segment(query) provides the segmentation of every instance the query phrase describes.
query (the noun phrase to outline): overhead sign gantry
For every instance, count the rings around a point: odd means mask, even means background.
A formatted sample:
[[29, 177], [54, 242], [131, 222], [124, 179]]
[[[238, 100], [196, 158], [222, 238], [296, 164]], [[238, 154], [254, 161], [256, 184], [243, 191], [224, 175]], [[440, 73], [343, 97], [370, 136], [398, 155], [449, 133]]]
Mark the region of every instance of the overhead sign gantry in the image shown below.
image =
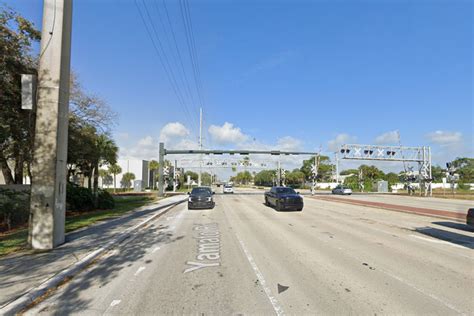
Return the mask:
[[[167, 155], [222, 155], [243, 155], [260, 154], [278, 156], [301, 155], [308, 155], [315, 156], [315, 166], [319, 153], [315, 152], [286, 151], [272, 150], [200, 150], [202, 149], [196, 150], [192, 149], [188, 150], [170, 150], [164, 148], [164, 143], [159, 143], [159, 181], [158, 185], [159, 189], [159, 196], [164, 196], [164, 179], [163, 174], [164, 156]], [[313, 172], [313, 192], [315, 185], [316, 177], [314, 173], [317, 172], [317, 168], [312, 168]]]
[[346, 144], [341, 146], [337, 155], [341, 154], [340, 159], [353, 160], [391, 161], [404, 162], [402, 163], [414, 162], [419, 164], [419, 174], [418, 178], [420, 186], [420, 193], [423, 192], [425, 196], [432, 196], [432, 177], [431, 148], [427, 146], [416, 147], [398, 146], [365, 145], [358, 144]]

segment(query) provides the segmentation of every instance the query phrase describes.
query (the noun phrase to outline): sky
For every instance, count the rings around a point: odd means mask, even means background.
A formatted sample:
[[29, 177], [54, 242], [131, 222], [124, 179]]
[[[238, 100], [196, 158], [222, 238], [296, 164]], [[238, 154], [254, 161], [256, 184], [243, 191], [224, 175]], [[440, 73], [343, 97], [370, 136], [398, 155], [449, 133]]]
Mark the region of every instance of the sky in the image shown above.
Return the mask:
[[[343, 143], [382, 144], [399, 144], [398, 133], [403, 146], [432, 146], [434, 164], [442, 164], [459, 156], [474, 156], [473, 131], [473, 22], [474, 3], [469, 0], [401, 0], [271, 1], [187, 0], [189, 11], [181, 10], [182, 0], [76, 0], [73, 7], [72, 66], [86, 90], [103, 98], [120, 117], [112, 133], [120, 148], [120, 158], [158, 159], [158, 141], [164, 141], [167, 148], [197, 148], [199, 132], [199, 106], [203, 107], [203, 146], [210, 149], [236, 148], [320, 151], [330, 155]], [[20, 0], [1, 1], [41, 27], [42, 15], [42, 1]], [[288, 168], [297, 167], [300, 160], [284, 158]], [[183, 19], [182, 12], [189, 12], [190, 20]], [[183, 21], [191, 21], [188, 34]]]

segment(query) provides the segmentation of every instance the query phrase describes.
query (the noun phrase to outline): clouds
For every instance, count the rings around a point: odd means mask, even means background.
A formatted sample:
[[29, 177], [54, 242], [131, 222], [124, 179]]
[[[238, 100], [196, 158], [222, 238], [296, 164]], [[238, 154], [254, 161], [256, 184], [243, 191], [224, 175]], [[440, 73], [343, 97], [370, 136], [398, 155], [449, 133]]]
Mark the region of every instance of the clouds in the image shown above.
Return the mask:
[[159, 138], [160, 142], [168, 143], [169, 142], [178, 138], [182, 138], [187, 136], [191, 133], [189, 131], [182, 123], [178, 122], [170, 122], [172, 123], [168, 123], [161, 129]]
[[375, 144], [381, 145], [394, 144], [398, 144], [399, 140], [399, 132], [396, 130], [392, 131], [390, 131], [380, 135], [375, 138]]
[[328, 141], [328, 150], [332, 152], [334, 152], [338, 150], [340, 145], [352, 143], [356, 142], [357, 138], [357, 137], [344, 133], [343, 133], [336, 135], [335, 139]]
[[236, 127], [231, 123], [226, 122], [221, 126], [215, 125], [211, 125], [208, 130], [209, 133], [213, 141], [219, 145], [239, 144], [245, 142], [250, 136], [243, 134], [240, 128]]
[[429, 141], [435, 144], [437, 144], [441, 146], [446, 147], [456, 146], [462, 143], [463, 139], [462, 137], [462, 133], [458, 132], [444, 131], [438, 130], [427, 134], [426, 137]]
[[158, 140], [153, 138], [152, 136], [147, 136], [138, 140], [135, 145], [130, 147], [120, 146], [119, 155], [121, 159], [134, 159], [147, 160], [158, 159]]

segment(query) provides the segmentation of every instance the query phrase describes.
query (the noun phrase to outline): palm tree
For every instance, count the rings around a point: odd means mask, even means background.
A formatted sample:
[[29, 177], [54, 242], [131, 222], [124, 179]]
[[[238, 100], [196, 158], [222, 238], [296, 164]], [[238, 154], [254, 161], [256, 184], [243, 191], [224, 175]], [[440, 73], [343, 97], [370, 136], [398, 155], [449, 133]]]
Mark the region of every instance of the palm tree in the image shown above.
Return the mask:
[[108, 170], [112, 175], [113, 173], [114, 187], [114, 194], [116, 191], [116, 175], [121, 173], [122, 171], [122, 170], [120, 166], [116, 164], [113, 164], [109, 166]]
[[149, 163], [149, 170], [152, 171], [153, 171], [153, 177], [152, 182], [153, 180], [153, 184], [152, 188], [155, 189], [156, 189], [156, 184], [155, 177], [156, 179], [155, 172], [155, 171], [159, 169], [159, 162], [158, 162], [155, 160], [151, 160]]

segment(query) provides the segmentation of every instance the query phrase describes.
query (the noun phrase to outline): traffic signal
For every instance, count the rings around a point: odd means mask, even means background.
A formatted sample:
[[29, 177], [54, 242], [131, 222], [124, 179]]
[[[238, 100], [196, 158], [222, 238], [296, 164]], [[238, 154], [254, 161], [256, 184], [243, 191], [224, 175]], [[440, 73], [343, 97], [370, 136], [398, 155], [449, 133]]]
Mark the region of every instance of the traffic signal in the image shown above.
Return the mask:
[[388, 156], [393, 156], [397, 153], [394, 151], [388, 151], [386, 152]]
[[364, 150], [364, 154], [367, 155], [372, 155], [374, 151], [372, 150]]

